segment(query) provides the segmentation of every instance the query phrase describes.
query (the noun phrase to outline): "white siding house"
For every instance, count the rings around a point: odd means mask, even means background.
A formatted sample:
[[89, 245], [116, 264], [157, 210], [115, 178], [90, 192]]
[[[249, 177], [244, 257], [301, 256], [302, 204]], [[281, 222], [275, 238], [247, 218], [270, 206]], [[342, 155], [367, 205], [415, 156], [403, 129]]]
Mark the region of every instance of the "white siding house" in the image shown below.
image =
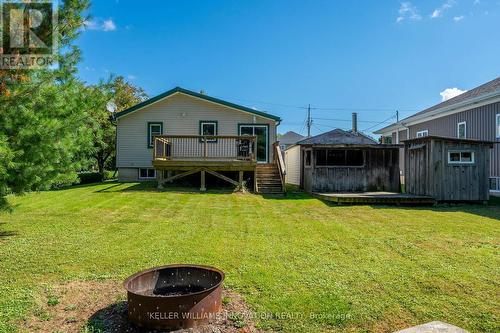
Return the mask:
[[175, 88], [167, 92], [119, 113], [115, 115], [117, 126], [117, 167], [119, 171], [119, 181], [132, 181], [156, 178], [156, 172], [153, 168], [153, 135], [186, 135], [195, 136], [208, 134], [222, 136], [256, 135], [259, 146], [257, 162], [262, 163], [270, 163], [273, 159], [273, 145], [276, 141], [276, 128], [280, 121], [279, 117], [227, 102], [180, 88]]
[[286, 183], [294, 185], [300, 185], [300, 154], [301, 150], [299, 145], [295, 145], [285, 150], [285, 154], [286, 176]]

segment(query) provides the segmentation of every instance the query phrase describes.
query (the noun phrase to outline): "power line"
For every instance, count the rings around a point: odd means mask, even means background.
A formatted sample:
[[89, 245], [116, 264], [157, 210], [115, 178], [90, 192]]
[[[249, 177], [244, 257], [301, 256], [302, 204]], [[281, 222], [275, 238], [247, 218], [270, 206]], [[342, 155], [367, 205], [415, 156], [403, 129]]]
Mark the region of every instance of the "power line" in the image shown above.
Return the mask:
[[379, 112], [394, 112], [398, 111], [407, 112], [415, 112], [419, 111], [418, 109], [404, 108], [363, 108], [341, 107], [313, 107], [309, 104], [308, 106], [299, 105], [295, 105], [280, 103], [271, 102], [256, 100], [237, 98], [227, 98], [219, 96], [213, 96], [220, 99], [229, 100], [235, 100], [253, 103], [257, 103], [280, 107], [294, 108], [303, 109], [320, 110], [341, 111], [362, 112], [366, 111], [368, 112], [372, 111]]
[[385, 123], [386, 123], [395, 118], [398, 118], [398, 115], [394, 115], [396, 116], [392, 116], [386, 120], [385, 120], [374, 125], [370, 127], [363, 130], [361, 131], [365, 132], [368, 131]]
[[[335, 121], [350, 122], [353, 120], [351, 119], [342, 119], [336, 118], [338, 119], [332, 118], [325, 118], [315, 117], [313, 119], [318, 120]], [[358, 122], [364, 123], [368, 123], [379, 124], [382, 122], [370, 120], [358, 120]], [[383, 121], [388, 123], [390, 123], [387, 121]], [[393, 118], [395, 117], [390, 117]]]

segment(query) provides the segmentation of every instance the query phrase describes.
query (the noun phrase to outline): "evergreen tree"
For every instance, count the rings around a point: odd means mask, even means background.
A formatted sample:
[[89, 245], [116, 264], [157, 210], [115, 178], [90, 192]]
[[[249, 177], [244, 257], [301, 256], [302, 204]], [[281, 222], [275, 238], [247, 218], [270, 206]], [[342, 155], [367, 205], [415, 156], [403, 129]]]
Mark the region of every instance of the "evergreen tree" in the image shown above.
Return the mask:
[[82, 158], [90, 148], [90, 131], [81, 125], [86, 119], [85, 110], [81, 107], [84, 100], [83, 86], [75, 77], [77, 63], [80, 57], [79, 51], [73, 44], [79, 34], [85, 18], [82, 13], [88, 8], [89, 2], [85, 0], [65, 0], [58, 9], [59, 19], [59, 39], [60, 51], [58, 57], [59, 66], [55, 68], [46, 68], [35, 70], [4, 70], [0, 72], [0, 197], [8, 193], [21, 193], [25, 191], [45, 189], [70, 183], [76, 180], [76, 172], [85, 166]]

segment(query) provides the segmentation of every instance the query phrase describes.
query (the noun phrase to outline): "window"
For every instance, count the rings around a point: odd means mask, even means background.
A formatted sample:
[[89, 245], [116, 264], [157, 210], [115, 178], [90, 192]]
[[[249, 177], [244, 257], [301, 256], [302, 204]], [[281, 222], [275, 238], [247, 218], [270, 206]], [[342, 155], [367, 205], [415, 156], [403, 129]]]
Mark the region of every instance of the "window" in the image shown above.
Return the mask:
[[500, 138], [500, 114], [496, 114], [496, 137], [499, 138]]
[[149, 122], [148, 125], [148, 148], [153, 148], [154, 144], [154, 136], [162, 135], [163, 133], [163, 123], [159, 122]]
[[474, 152], [470, 151], [452, 151], [448, 152], [448, 163], [451, 164], [472, 164], [476, 161], [475, 160]]
[[[207, 136], [216, 136], [218, 131], [217, 125], [218, 125], [217, 121], [200, 121], [200, 135]], [[214, 139], [207, 139], [207, 142], [215, 142], [218, 140]]]
[[311, 166], [311, 150], [306, 150], [305, 153], [305, 166]]
[[500, 177], [491, 177], [490, 180], [490, 189], [491, 191], [500, 192]]
[[383, 143], [386, 144], [392, 144], [392, 136], [390, 137], [383, 137]]
[[156, 177], [156, 170], [151, 168], [140, 168], [139, 171], [139, 179], [155, 179]]
[[429, 135], [428, 132], [428, 130], [422, 130], [424, 131], [420, 131], [416, 133], [417, 138], [425, 137]]
[[316, 165], [319, 166], [355, 167], [359, 167], [364, 165], [364, 152], [361, 150], [350, 150], [328, 149], [316, 149]]
[[466, 134], [466, 122], [461, 122], [457, 124], [457, 138], [461, 139], [465, 139], [467, 135]]

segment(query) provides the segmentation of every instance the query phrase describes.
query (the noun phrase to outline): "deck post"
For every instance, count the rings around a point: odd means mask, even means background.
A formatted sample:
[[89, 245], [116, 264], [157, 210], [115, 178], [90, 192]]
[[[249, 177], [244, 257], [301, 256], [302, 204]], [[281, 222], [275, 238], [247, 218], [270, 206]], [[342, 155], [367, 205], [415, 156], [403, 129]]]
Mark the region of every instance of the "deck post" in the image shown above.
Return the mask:
[[253, 188], [254, 193], [257, 193], [258, 192], [257, 185], [257, 171], [255, 167], [253, 174], [254, 173], [253, 181], [254, 183], [254, 190]]
[[243, 179], [244, 173], [243, 171], [239, 171], [239, 186], [241, 190], [243, 186]]
[[206, 184], [205, 179], [206, 173], [205, 175], [205, 170], [203, 170], [200, 172], [201, 176], [201, 182], [200, 191], [204, 192], [205, 190], [206, 192]]
[[164, 185], [164, 170], [156, 170], [157, 176], [158, 189], [163, 189]]

